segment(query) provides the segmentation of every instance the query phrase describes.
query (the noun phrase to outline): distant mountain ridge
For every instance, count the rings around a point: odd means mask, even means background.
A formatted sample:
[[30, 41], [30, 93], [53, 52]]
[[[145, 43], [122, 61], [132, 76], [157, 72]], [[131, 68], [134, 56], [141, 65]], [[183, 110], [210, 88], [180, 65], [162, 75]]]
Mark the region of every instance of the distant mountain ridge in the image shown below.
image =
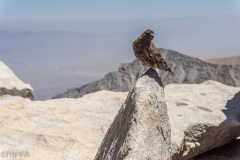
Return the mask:
[[[208, 63], [197, 58], [190, 57], [182, 54], [176, 51], [159, 48], [159, 51], [163, 57], [174, 73], [174, 76], [164, 71], [160, 71], [160, 76], [163, 82], [164, 86], [171, 83], [184, 83], [188, 84], [195, 83], [199, 84], [207, 80], [215, 80], [227, 85], [239, 87], [240, 85], [240, 65], [224, 65], [214, 64]], [[121, 64], [118, 71], [107, 73], [104, 78], [91, 83], [89, 83], [79, 88], [70, 89], [64, 93], [58, 95], [52, 98], [66, 98], [64, 97], [73, 98], [77, 98], [89, 93], [95, 92], [101, 90], [119, 91], [122, 92], [129, 91], [139, 76], [141, 76], [143, 72], [147, 70], [147, 67], [143, 66], [140, 61], [135, 60], [131, 63]]]
[[215, 64], [230, 65], [240, 65], [240, 56], [233, 56], [231, 57], [224, 57], [208, 58], [201, 59], [209, 63]]

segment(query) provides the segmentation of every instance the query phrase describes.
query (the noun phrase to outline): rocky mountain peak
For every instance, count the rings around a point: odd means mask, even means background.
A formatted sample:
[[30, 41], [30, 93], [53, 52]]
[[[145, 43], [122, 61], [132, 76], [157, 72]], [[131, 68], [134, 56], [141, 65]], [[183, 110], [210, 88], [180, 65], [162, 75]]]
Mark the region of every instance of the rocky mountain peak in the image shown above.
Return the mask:
[[[222, 83], [227, 85], [239, 87], [240, 85], [240, 65], [229, 65], [211, 64], [197, 58], [190, 57], [175, 51], [159, 48], [158, 50], [174, 73], [174, 76], [164, 71], [160, 71], [160, 73], [164, 86], [171, 83], [175, 83], [182, 84], [182, 83], [189, 84], [198, 84], [203, 82], [207, 80], [214, 80]], [[131, 63], [120, 64], [118, 71], [108, 73], [101, 79], [78, 88], [71, 89], [52, 98], [62, 98], [66, 97], [73, 98], [77, 98], [82, 96], [86, 94], [102, 90], [117, 91], [129, 91], [132, 87], [135, 82], [136, 82], [137, 78], [141, 76], [148, 68], [142, 65], [140, 61], [135, 60]]]

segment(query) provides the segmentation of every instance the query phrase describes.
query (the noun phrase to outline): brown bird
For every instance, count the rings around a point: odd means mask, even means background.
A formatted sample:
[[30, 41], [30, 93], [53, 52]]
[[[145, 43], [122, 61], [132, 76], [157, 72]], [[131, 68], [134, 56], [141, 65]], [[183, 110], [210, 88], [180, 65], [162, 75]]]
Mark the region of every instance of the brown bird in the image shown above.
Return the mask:
[[149, 30], [144, 31], [141, 36], [138, 37], [133, 43], [133, 48], [135, 56], [142, 62], [142, 64], [148, 67], [153, 68], [157, 68], [162, 70], [167, 71], [173, 74], [173, 73], [164, 60], [161, 56], [156, 47], [151, 41], [154, 37], [154, 33], [152, 30], [148, 29]]

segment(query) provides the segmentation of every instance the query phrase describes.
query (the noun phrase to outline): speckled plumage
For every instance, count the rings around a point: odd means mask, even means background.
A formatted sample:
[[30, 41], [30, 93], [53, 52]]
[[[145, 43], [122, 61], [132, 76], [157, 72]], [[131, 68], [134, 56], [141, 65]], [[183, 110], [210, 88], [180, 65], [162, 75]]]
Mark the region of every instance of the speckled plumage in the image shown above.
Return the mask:
[[146, 66], [152, 68], [157, 68], [162, 70], [167, 71], [173, 74], [170, 68], [169, 68], [164, 60], [159, 53], [156, 47], [151, 41], [154, 37], [154, 32], [151, 30], [149, 29], [147, 30], [133, 42], [133, 48], [135, 56]]

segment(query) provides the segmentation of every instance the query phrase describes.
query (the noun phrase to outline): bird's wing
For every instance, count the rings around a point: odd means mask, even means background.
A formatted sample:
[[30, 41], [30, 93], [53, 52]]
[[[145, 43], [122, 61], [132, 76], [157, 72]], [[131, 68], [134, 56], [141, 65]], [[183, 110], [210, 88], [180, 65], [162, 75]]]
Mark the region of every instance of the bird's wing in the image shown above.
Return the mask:
[[149, 55], [149, 56], [154, 63], [162, 63], [166, 64], [166, 63], [159, 53], [157, 49], [153, 43], [151, 43], [149, 49], [148, 47], [147, 51]]
[[149, 50], [154, 54], [158, 54], [158, 51], [155, 45], [151, 42], [150, 45]]
[[162, 57], [153, 43], [151, 43], [149, 49], [148, 47], [147, 51], [151, 60], [155, 65], [156, 63], [159, 69], [171, 72], [173, 74], [171, 70], [167, 65], [163, 58]]

